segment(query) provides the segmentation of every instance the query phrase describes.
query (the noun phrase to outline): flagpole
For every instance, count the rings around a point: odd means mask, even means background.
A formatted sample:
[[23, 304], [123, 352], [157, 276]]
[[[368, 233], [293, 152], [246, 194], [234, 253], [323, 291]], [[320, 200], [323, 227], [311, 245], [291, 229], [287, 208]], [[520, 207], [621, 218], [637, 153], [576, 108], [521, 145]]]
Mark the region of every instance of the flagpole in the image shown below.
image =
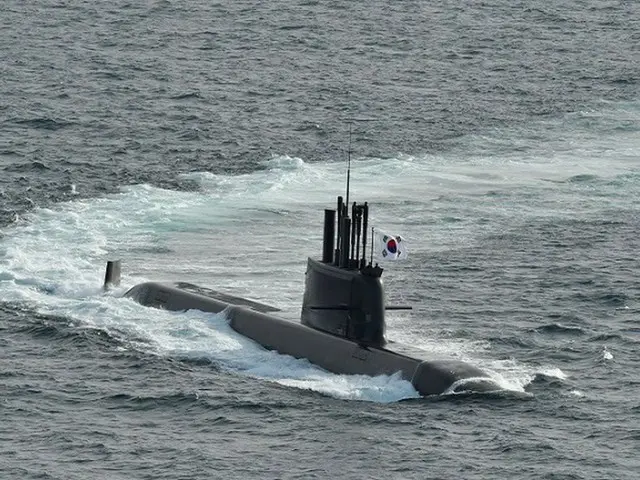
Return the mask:
[[373, 246], [375, 242], [374, 232], [374, 228], [372, 225], [371, 230], [371, 246], [370, 261], [370, 265], [373, 266], [372, 262], [373, 260]]

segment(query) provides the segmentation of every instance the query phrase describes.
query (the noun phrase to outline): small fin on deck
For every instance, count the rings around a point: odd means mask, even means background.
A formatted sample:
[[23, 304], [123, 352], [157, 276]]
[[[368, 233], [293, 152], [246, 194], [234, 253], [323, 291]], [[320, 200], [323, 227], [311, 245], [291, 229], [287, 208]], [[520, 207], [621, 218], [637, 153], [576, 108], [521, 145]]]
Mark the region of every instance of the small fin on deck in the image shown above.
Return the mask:
[[121, 275], [121, 260], [116, 260], [114, 261], [108, 261], [107, 263], [104, 281], [103, 289], [106, 291], [113, 287], [116, 287], [120, 285]]

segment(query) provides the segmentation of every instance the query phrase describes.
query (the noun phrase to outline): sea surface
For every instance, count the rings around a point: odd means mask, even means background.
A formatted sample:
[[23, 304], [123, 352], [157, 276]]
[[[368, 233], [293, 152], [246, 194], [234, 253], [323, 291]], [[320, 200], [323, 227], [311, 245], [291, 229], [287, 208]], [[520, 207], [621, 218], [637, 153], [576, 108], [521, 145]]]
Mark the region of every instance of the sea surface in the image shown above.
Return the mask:
[[[0, 16], [0, 479], [463, 479], [636, 480], [640, 473], [640, 2], [627, 0], [444, 1], [165, 1], [3, 0]], [[278, 306], [286, 319], [298, 319], [307, 256], [321, 256], [322, 213], [344, 191], [351, 128], [351, 199], [369, 202], [373, 226], [404, 236], [410, 247], [407, 261], [383, 264], [388, 303], [412, 305], [414, 310], [387, 314], [387, 338], [420, 347], [431, 358], [460, 358], [484, 369], [501, 386], [496, 392], [448, 394], [423, 398], [398, 375], [373, 377], [330, 374], [305, 361], [267, 351], [231, 330], [223, 316], [192, 311], [177, 313], [143, 307], [120, 295], [144, 279], [186, 281]], [[123, 261], [123, 285], [107, 294], [100, 289], [107, 259]]]

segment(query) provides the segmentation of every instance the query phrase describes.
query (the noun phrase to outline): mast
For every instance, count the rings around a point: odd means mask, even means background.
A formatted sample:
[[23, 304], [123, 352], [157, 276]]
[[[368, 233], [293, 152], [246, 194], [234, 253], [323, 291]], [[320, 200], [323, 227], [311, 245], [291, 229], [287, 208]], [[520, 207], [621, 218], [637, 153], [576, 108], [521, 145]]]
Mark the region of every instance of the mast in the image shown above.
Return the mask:
[[351, 150], [352, 127], [352, 126], [351, 122], [349, 125], [349, 133], [348, 156], [348, 166], [347, 170], [346, 193], [346, 201], [345, 203], [348, 207], [349, 203], [350, 177]]
[[[372, 243], [373, 235], [369, 238], [369, 207], [367, 201], [360, 205], [356, 202], [350, 203], [350, 180], [352, 137], [352, 123], [349, 123], [349, 135], [346, 182], [346, 197], [338, 196], [336, 210], [326, 209], [325, 214], [325, 222], [323, 236], [323, 249], [322, 262], [344, 269], [365, 271], [370, 274], [367, 264], [367, 247]], [[378, 269], [373, 273], [379, 277], [383, 269]]]

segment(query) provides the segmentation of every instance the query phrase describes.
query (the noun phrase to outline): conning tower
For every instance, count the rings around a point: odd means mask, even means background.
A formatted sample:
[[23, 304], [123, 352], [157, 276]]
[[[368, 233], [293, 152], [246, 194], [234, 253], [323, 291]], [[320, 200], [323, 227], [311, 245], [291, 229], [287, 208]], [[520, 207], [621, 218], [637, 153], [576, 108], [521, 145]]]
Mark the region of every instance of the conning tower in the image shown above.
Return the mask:
[[[383, 347], [385, 343], [384, 292], [381, 277], [383, 271], [381, 267], [366, 263], [366, 254], [368, 223], [368, 204], [352, 204], [350, 217], [347, 204], [343, 202], [343, 198], [339, 196], [337, 200], [337, 210], [325, 208], [322, 262], [309, 257], [307, 266], [301, 320], [304, 325], [348, 339], [365, 346]], [[336, 232], [336, 210], [337, 212], [337, 235]]]

